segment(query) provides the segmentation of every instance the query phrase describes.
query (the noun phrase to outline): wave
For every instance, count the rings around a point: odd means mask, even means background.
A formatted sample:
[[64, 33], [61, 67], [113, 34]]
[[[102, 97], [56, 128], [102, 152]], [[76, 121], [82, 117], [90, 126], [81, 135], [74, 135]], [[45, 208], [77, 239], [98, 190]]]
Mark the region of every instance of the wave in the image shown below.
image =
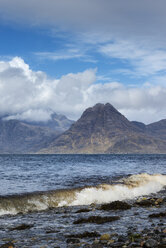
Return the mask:
[[66, 206], [87, 205], [94, 203], [99, 204], [106, 203], [118, 200], [122, 200], [133, 199], [137, 197], [150, 194], [159, 192], [166, 184], [166, 175], [157, 174], [151, 175], [144, 173], [143, 174], [133, 175], [122, 179], [117, 181], [113, 184], [101, 184], [96, 186], [92, 186], [83, 188], [58, 190], [43, 192], [30, 193], [26, 194], [7, 196], [0, 196], [0, 215], [4, 215], [8, 214], [13, 215], [20, 213], [27, 213], [29, 212], [46, 210], [46, 209]]

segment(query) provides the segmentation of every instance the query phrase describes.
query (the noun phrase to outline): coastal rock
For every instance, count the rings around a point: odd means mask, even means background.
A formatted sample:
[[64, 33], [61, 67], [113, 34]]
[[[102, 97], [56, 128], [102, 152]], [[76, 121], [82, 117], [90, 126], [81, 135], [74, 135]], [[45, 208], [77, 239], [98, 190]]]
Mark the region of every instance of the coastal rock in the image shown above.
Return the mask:
[[153, 239], [150, 239], [146, 241], [143, 246], [144, 248], [148, 248], [157, 247], [158, 246], [158, 242], [157, 241]]
[[84, 233], [80, 233], [76, 234], [68, 235], [68, 237], [75, 238], [82, 238], [80, 239], [84, 238], [87, 238], [98, 237], [101, 235], [99, 233], [95, 231], [96, 232], [91, 232], [85, 231]]
[[68, 243], [76, 244], [80, 243], [80, 240], [75, 238], [69, 238], [65, 241]]
[[20, 225], [9, 229], [12, 231], [16, 230], [20, 230], [18, 231], [29, 229], [33, 227], [33, 225], [31, 224], [22, 224]]
[[50, 229], [46, 230], [47, 235], [48, 234], [51, 233], [55, 233], [59, 232], [59, 230], [53, 229]]
[[125, 245], [124, 244], [123, 242], [118, 242], [111, 244], [112, 245], [108, 247], [115, 248], [121, 248]]
[[111, 210], [126, 210], [131, 209], [132, 206], [129, 204], [125, 202], [119, 201], [115, 201], [110, 203], [104, 204], [103, 203], [99, 209], [102, 210], [108, 211]]
[[[103, 248], [103, 245], [99, 243], [97, 244], [93, 243], [95, 244], [92, 244], [91, 248]], [[85, 246], [85, 248], [86, 248], [86, 247]]]
[[158, 198], [148, 198], [150, 199], [145, 198], [145, 199], [138, 200], [135, 204], [136, 206], [145, 207], [151, 207], [155, 206], [163, 204], [162, 203], [162, 199]]
[[0, 248], [14, 248], [15, 247], [13, 243], [11, 242], [4, 244], [0, 246]]
[[156, 247], [159, 248], [166, 248], [166, 244], [160, 244]]
[[149, 217], [150, 218], [157, 218], [166, 217], [166, 212], [161, 212], [159, 213], [150, 214]]
[[107, 234], [102, 234], [100, 238], [100, 240], [109, 240], [111, 236], [109, 235], [111, 234], [105, 233]]
[[122, 235], [121, 234], [118, 238], [118, 242], [126, 242], [127, 238], [126, 236]]
[[115, 221], [120, 219], [120, 217], [118, 216], [107, 216], [103, 217], [99, 216], [91, 216], [88, 218], [82, 218], [77, 220], [73, 222], [73, 224], [77, 224], [90, 223], [103, 224], [103, 223]]
[[80, 209], [75, 212], [77, 213], [90, 212], [91, 210], [92, 209], [84, 208], [85, 209]]
[[132, 233], [129, 235], [129, 239], [133, 242], [134, 242], [142, 237], [141, 236], [139, 233]]
[[137, 242], [133, 242], [131, 243], [126, 247], [129, 248], [140, 248], [140, 244], [137, 243]]

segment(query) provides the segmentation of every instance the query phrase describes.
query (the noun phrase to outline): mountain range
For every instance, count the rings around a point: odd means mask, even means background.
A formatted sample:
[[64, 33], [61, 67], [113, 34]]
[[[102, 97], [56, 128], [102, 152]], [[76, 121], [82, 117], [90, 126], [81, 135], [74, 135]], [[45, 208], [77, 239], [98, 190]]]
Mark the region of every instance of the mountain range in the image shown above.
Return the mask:
[[51, 119], [46, 122], [32, 122], [16, 120], [9, 120], [5, 117], [6, 118], [0, 118], [0, 154], [8, 153], [12, 154], [17, 153], [34, 153], [43, 148], [49, 145], [51, 141], [55, 139], [59, 135], [69, 128], [73, 122], [65, 117], [64, 115], [59, 115], [55, 113], [51, 115]]
[[53, 114], [48, 122], [29, 122], [17, 120], [7, 120], [3, 118], [0, 119], [0, 153], [26, 153], [49, 154], [120, 154], [137, 153], [141, 154], [166, 153], [166, 119], [147, 125], [143, 123], [134, 121], [130, 121], [109, 103], [105, 104], [98, 103], [96, 105], [85, 110], [79, 120], [75, 122], [68, 119], [64, 115]]
[[128, 153], [166, 153], [166, 120], [164, 120], [148, 125], [135, 121], [131, 122], [110, 104], [98, 104], [85, 110], [82, 115], [80, 119], [72, 125], [69, 129], [59, 136], [50, 142], [49, 146], [44, 148], [39, 151], [39, 153], [43, 153], [78, 154], [96, 154], [100, 153], [109, 154], [115, 153], [119, 154]]

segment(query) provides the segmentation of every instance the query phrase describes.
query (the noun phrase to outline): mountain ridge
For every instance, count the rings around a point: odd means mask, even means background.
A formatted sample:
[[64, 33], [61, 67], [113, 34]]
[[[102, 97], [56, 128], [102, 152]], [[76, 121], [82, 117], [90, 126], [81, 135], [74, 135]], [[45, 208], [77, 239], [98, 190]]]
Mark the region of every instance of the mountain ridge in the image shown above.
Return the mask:
[[54, 114], [48, 122], [31, 122], [12, 119], [7, 120], [2, 117], [0, 119], [0, 154], [22, 153], [34, 153], [41, 149], [45, 147], [53, 140], [71, 126], [73, 121], [67, 119], [65, 116]]
[[65, 116], [54, 113], [48, 122], [32, 122], [16, 120], [5, 120], [0, 117], [0, 153], [3, 154], [23, 154], [35, 153], [44, 154], [100, 154], [98, 153], [106, 154], [137, 153], [141, 154], [146, 153], [152, 154], [153, 153], [162, 153], [166, 154], [166, 119], [146, 125], [143, 123], [136, 121], [130, 121], [109, 103], [103, 104], [99, 103], [91, 107], [87, 108], [82, 114], [80, 118], [75, 122], [67, 119]]
[[[153, 129], [151, 132], [149, 126], [142, 123], [136, 122], [131, 122], [109, 103], [105, 104], [98, 103], [98, 104], [85, 110], [78, 121], [73, 124], [68, 130], [51, 142], [49, 146], [44, 149], [40, 150], [39, 153], [69, 153], [76, 154], [80, 153], [82, 154], [86, 153], [90, 154], [99, 153], [161, 153], [166, 153], [166, 139], [161, 139], [157, 134], [153, 136]], [[150, 125], [151, 129], [154, 128]], [[164, 130], [166, 131], [166, 125]]]

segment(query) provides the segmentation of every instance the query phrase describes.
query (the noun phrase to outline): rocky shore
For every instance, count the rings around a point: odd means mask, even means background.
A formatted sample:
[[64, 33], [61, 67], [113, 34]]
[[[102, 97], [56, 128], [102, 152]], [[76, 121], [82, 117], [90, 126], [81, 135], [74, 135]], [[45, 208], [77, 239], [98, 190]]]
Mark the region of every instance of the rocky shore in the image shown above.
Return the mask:
[[[106, 204], [98, 205], [93, 204], [89, 206], [66, 207], [54, 209], [50, 209], [46, 214], [46, 211], [25, 215], [20, 214], [16, 216], [1, 217], [0, 231], [0, 248], [21, 248], [25, 247], [44, 248], [50, 247], [59, 248], [66, 248], [64, 247], [72, 248], [76, 247], [93, 248], [112, 247], [127, 248], [131, 247], [144, 248], [152, 247], [157, 248], [166, 248], [166, 203], [165, 190], [159, 194], [148, 197], [149, 198], [143, 197], [127, 202], [117, 201]], [[5, 222], [5, 218], [8, 218], [8, 226], [4, 224]], [[43, 225], [44, 219], [47, 224]]]

